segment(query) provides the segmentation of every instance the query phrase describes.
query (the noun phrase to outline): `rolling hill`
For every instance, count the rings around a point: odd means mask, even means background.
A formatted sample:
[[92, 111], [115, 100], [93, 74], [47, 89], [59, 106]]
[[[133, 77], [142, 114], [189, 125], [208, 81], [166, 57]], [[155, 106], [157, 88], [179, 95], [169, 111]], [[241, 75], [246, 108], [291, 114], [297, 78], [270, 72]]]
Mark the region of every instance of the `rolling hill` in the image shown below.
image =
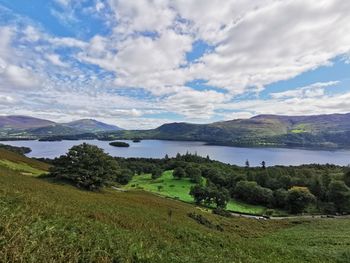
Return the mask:
[[56, 124], [55, 123], [51, 121], [32, 117], [26, 116], [13, 115], [11, 116], [0, 116], [0, 129], [26, 129], [33, 128], [46, 127], [52, 125]]
[[236, 146], [256, 146], [261, 147], [265, 146], [276, 147], [295, 147], [318, 148], [345, 148], [350, 147], [350, 114], [333, 114], [329, 115], [297, 116], [260, 115], [247, 119], [239, 119], [208, 124], [174, 123], [165, 124], [155, 129], [148, 130], [121, 131], [104, 134], [104, 138], [115, 139], [131, 139], [136, 137], [146, 139], [187, 140], [204, 141], [211, 144], [218, 144]]
[[114, 125], [110, 125], [102, 122], [97, 121], [93, 119], [83, 119], [75, 121], [63, 124], [66, 126], [77, 130], [87, 132], [97, 132], [112, 131], [121, 130], [123, 129], [119, 127]]
[[45, 138], [53, 136], [73, 136], [85, 134], [89, 133], [90, 138], [92, 133], [116, 131], [121, 130], [121, 128], [91, 119], [83, 119], [70, 122], [66, 123], [57, 123], [52, 121], [25, 116], [0, 116], [0, 138], [6, 139], [10, 139], [29, 138], [34, 139], [41, 138]]

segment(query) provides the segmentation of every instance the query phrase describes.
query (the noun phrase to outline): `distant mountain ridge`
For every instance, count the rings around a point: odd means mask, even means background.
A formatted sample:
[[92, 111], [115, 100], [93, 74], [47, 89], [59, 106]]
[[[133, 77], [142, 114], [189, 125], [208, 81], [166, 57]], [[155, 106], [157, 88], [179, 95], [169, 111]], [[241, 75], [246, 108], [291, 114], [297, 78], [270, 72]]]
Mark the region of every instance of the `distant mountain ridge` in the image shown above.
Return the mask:
[[43, 119], [26, 116], [14, 115], [8, 116], [0, 116], [0, 138], [17, 138], [26, 137], [31, 138], [55, 136], [69, 136], [90, 133], [106, 132], [122, 130], [117, 126], [108, 124], [91, 119], [83, 119], [70, 122], [66, 123], [58, 123], [51, 121]]
[[294, 147], [317, 148], [350, 148], [350, 113], [346, 114], [337, 114], [321, 115], [299, 116], [267, 115], [258, 115], [248, 119], [238, 119], [207, 124], [175, 123], [164, 124], [155, 129], [147, 130], [119, 131], [105, 134], [105, 138], [110, 139], [130, 139], [134, 138], [153, 139], [180, 140], [187, 140], [204, 141], [210, 144], [215, 144], [237, 146], [270, 147]]
[[11, 115], [7, 116], [0, 116], [0, 129], [8, 128], [9, 129], [18, 129], [37, 128], [53, 125], [56, 123], [51, 121], [32, 117], [17, 115]]
[[112, 131], [121, 130], [123, 129], [117, 126], [108, 124], [92, 119], [81, 119], [79, 120], [66, 123], [64, 125], [75, 129], [82, 130], [88, 132], [95, 132]]

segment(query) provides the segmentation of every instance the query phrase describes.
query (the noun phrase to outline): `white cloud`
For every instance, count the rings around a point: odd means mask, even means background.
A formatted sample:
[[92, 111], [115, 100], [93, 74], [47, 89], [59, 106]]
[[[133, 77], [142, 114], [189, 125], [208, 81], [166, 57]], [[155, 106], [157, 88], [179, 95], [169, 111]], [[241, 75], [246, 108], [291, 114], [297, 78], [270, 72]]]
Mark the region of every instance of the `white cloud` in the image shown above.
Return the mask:
[[69, 0], [54, 0], [55, 2], [62, 6], [66, 7], [72, 2]]
[[19, 88], [24, 88], [37, 87], [39, 84], [38, 79], [35, 78], [29, 69], [28, 69], [14, 65], [8, 65], [0, 75], [0, 81], [2, 88], [8, 89]]
[[173, 10], [169, 8], [169, 0], [143, 0], [133, 1], [113, 0], [109, 0], [109, 3], [115, 13], [115, 17], [119, 24], [115, 31], [119, 33], [129, 34], [135, 31], [141, 31], [160, 32], [166, 29], [171, 26], [176, 14]]
[[187, 88], [183, 88], [183, 90], [173, 95], [168, 96], [163, 103], [163, 107], [171, 111], [176, 112], [183, 115], [187, 118], [192, 119], [207, 119], [211, 118], [214, 114], [214, 112], [218, 105], [223, 103], [227, 101], [227, 98], [224, 94], [209, 90], [203, 91], [198, 91]]
[[282, 92], [270, 93], [271, 97], [277, 99], [287, 98], [291, 98], [296, 97], [296, 98], [315, 97], [319, 97], [324, 95], [325, 88], [334, 86], [340, 83], [340, 81], [331, 81], [327, 82], [320, 82], [316, 83], [303, 87], [295, 89]]
[[51, 63], [57, 66], [63, 67], [67, 67], [70, 66], [66, 63], [62, 62], [59, 55], [55, 54], [47, 54], [46, 57]]

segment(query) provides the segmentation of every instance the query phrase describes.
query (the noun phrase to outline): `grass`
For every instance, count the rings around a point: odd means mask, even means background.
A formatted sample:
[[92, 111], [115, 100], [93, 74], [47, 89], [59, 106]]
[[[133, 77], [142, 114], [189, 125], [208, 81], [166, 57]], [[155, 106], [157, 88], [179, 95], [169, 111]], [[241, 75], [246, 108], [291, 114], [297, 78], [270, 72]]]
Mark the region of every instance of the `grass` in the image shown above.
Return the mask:
[[[260, 220], [241, 218], [227, 218], [214, 215], [197, 208], [190, 204], [160, 197], [145, 191], [118, 192], [109, 188], [97, 193], [78, 190], [72, 186], [24, 175], [17, 171], [0, 164], [0, 262], [154, 262], [197, 262], [245, 262], [249, 263], [266, 262], [284, 262], [288, 263], [309, 262], [350, 262], [349, 246], [350, 242], [350, 220], [342, 219], [307, 220]], [[219, 225], [222, 231], [201, 224], [189, 217], [187, 213], [196, 213], [210, 221], [212, 225]], [[168, 212], [172, 211], [170, 218]]]
[[[100, 193], [95, 193], [79, 190], [71, 186], [59, 184], [32, 177], [24, 176], [15, 171], [0, 167], [0, 239], [0, 261], [5, 262], [249, 262], [348, 262], [350, 258], [348, 247], [350, 240], [350, 221], [337, 219], [306, 221], [271, 220], [263, 221], [240, 218], [225, 218], [202, 211], [189, 204], [159, 197], [143, 191], [122, 192], [107, 190]], [[222, 226], [223, 231], [209, 228], [198, 223], [187, 215], [190, 211], [200, 214], [215, 224]], [[168, 215], [169, 210], [173, 211], [171, 220]]]
[[6, 160], [0, 160], [0, 165], [1, 165], [10, 169], [13, 170], [21, 172], [22, 174], [36, 176], [43, 174], [45, 171], [37, 169], [32, 167], [26, 163], [18, 162], [20, 163], [13, 162]]
[[27, 157], [23, 155], [18, 154], [4, 149], [0, 149], [0, 160], [5, 160], [13, 163], [22, 164], [26, 164], [31, 167], [35, 169], [43, 171], [48, 170], [50, 166], [47, 164]]
[[[189, 178], [178, 180], [174, 179], [171, 171], [165, 171], [160, 178], [153, 181], [150, 174], [138, 175], [133, 177], [133, 178], [126, 187], [128, 189], [140, 189], [151, 192], [159, 194], [165, 196], [178, 199], [182, 201], [189, 202], [193, 202], [193, 198], [189, 194], [191, 186], [196, 184], [190, 182]], [[158, 186], [162, 186], [162, 190], [158, 190]]]
[[[189, 194], [191, 186], [196, 185], [186, 178], [179, 180], [172, 177], [172, 171], [165, 171], [159, 179], [153, 180], [150, 174], [147, 174], [135, 176], [133, 178], [126, 187], [128, 189], [140, 189], [151, 192], [156, 193], [160, 195], [177, 199], [186, 202], [193, 203], [193, 197]], [[251, 214], [263, 214], [266, 208], [262, 206], [257, 206], [248, 204], [231, 199], [227, 205], [227, 210], [235, 212]], [[161, 185], [161, 189], [157, 188]]]

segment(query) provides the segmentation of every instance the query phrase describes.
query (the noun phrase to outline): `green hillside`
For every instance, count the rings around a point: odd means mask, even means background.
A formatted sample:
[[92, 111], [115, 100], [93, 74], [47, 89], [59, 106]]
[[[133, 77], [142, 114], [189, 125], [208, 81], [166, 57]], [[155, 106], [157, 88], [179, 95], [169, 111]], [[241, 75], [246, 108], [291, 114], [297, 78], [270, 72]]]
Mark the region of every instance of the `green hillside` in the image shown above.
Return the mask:
[[[132, 191], [124, 192], [108, 189], [98, 192], [83, 191], [69, 185], [25, 175], [0, 163], [0, 258], [2, 262], [346, 262], [350, 260], [349, 246], [350, 238], [350, 220], [342, 219], [302, 220], [263, 220], [221, 217], [204, 211], [189, 204], [164, 198], [142, 191]], [[47, 169], [47, 165], [10, 152], [1, 151], [0, 159], [18, 163], [22, 162], [36, 169]]]
[[236, 146], [249, 146], [290, 147], [321, 148], [346, 148], [350, 147], [350, 114], [332, 114], [330, 115], [296, 116], [261, 115], [248, 119], [241, 119], [205, 124], [175, 123], [165, 124], [155, 129], [149, 130], [120, 131], [102, 134], [98, 135], [100, 139], [131, 139], [135, 137], [145, 139], [187, 140], [204, 141], [213, 144], [218, 144]]

